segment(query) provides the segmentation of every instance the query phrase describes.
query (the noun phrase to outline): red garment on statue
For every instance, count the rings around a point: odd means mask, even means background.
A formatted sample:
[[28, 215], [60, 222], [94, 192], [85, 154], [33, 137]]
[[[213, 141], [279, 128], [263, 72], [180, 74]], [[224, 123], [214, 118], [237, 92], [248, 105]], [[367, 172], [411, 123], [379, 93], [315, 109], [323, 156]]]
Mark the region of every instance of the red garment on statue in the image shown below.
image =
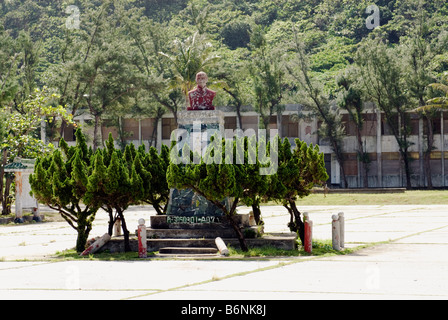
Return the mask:
[[216, 92], [207, 88], [202, 88], [198, 86], [197, 88], [189, 92], [188, 94], [190, 102], [190, 107], [187, 108], [187, 110], [214, 110], [215, 108], [212, 103], [215, 96], [216, 96]]

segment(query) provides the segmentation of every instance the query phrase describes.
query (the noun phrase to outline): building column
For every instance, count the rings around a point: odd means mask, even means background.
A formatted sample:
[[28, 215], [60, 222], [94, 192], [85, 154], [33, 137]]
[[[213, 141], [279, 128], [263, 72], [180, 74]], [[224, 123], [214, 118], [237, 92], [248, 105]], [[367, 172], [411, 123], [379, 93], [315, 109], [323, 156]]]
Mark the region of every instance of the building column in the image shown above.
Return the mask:
[[335, 154], [333, 153], [331, 153], [331, 183], [341, 185], [341, 181], [340, 166]]
[[142, 128], [141, 119], [138, 119], [138, 125], [139, 141], [139, 145], [143, 144], [142, 143]]
[[445, 112], [441, 111], [441, 166], [442, 182], [442, 186], [444, 187], [446, 186], [445, 177], [445, 155], [444, 157], [445, 151], [445, 146], [444, 127], [444, 113]]
[[424, 145], [423, 140], [424, 142], [423, 135], [423, 117], [420, 117], [419, 120], [418, 142], [419, 160], [419, 167], [420, 165], [419, 172], [420, 170], [419, 179], [419, 185], [422, 187], [426, 186], [425, 185], [425, 181], [424, 160], [424, 156], [423, 149]]
[[162, 119], [161, 117], [157, 124], [157, 140], [156, 147], [159, 152], [161, 151], [162, 143]]
[[377, 110], [376, 115], [377, 113], [377, 146], [376, 150], [377, 154], [377, 187], [381, 188], [383, 187], [382, 176], [382, 137], [381, 133], [382, 129], [381, 112], [380, 110]]

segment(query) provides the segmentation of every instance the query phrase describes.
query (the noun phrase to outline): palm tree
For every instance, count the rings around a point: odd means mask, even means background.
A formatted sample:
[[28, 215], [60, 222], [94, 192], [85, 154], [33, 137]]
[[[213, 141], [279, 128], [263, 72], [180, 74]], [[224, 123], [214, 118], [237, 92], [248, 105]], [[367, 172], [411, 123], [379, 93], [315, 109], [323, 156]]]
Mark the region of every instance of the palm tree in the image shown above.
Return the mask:
[[448, 72], [445, 72], [443, 78], [443, 82], [447, 83], [447, 84], [439, 83], [433, 83], [428, 86], [436, 90], [444, 92], [446, 94], [443, 96], [435, 97], [426, 101], [427, 105], [420, 107], [415, 110], [420, 111], [427, 111], [433, 109], [448, 109], [448, 77]]
[[212, 44], [206, 41], [205, 37], [197, 32], [182, 42], [176, 39], [175, 44], [178, 54], [172, 55], [162, 52], [158, 52], [169, 59], [174, 68], [175, 75], [173, 79], [173, 85], [180, 85], [182, 91], [185, 96], [186, 105], [187, 103], [188, 92], [194, 88], [196, 74], [212, 64], [220, 57], [212, 53]]

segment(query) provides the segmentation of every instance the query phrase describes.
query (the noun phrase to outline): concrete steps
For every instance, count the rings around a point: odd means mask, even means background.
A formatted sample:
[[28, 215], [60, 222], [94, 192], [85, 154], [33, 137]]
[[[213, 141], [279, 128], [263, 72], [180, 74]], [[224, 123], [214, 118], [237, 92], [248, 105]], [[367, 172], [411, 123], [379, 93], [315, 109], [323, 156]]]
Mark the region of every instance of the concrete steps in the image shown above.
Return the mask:
[[[162, 248], [171, 247], [196, 248], [216, 248], [215, 238], [185, 239], [153, 239], [147, 238], [147, 246], [148, 252], [158, 251]], [[258, 238], [246, 238], [246, 241], [249, 247], [258, 247], [269, 246], [287, 250], [294, 250], [296, 247], [297, 234], [293, 233], [280, 233], [278, 234], [266, 234]], [[118, 237], [114, 237], [102, 247], [100, 251], [108, 250], [110, 252], [124, 252], [123, 236]], [[233, 238], [223, 238], [223, 240], [227, 246], [231, 246], [235, 248], [239, 248], [239, 242], [237, 238], [231, 237]], [[132, 251], [138, 252], [138, 240], [136, 236], [129, 237]]]
[[185, 255], [215, 255], [218, 253], [218, 249], [214, 248], [204, 247], [163, 247], [165, 248], [160, 248], [159, 253], [160, 254]]
[[[216, 237], [227, 238], [231, 238], [235, 237], [235, 231], [231, 228], [224, 228], [204, 229], [206, 228], [198, 229], [194, 229], [190, 228], [186, 229], [159, 229], [147, 228], [146, 233], [148, 239], [200, 239], [204, 238], [209, 239], [215, 239]], [[253, 234], [258, 234], [260, 227], [249, 227], [245, 229], [252, 229]]]

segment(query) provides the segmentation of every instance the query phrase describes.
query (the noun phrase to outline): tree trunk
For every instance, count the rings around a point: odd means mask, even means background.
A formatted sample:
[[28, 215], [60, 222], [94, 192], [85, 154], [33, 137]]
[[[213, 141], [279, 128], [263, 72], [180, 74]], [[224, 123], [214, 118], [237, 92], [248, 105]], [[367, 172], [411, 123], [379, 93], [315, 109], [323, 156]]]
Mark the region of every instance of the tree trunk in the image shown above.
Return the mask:
[[6, 177], [3, 195], [2, 204], [2, 215], [9, 215], [11, 212], [11, 205], [12, 203], [10, 195], [10, 188], [12, 183], [15, 177], [11, 174], [7, 174]]
[[125, 252], [129, 252], [131, 251], [129, 235], [129, 231], [128, 231], [123, 213], [124, 212], [120, 209], [116, 209], [118, 214], [118, 217], [121, 219], [122, 229], [124, 237], [124, 250]]
[[406, 189], [408, 190], [412, 189], [411, 179], [410, 162], [409, 156], [407, 150], [407, 149], [405, 150], [400, 150], [401, 156], [402, 154], [402, 159], [404, 163], [405, 170], [406, 184]]
[[4, 169], [5, 164], [6, 166], [7, 158], [7, 149], [4, 149], [2, 153], [2, 157], [0, 165], [0, 203], [4, 204], [3, 203], [3, 198], [4, 192], [3, 193], [4, 182], [3, 184], [4, 178], [4, 174], [5, 176]]
[[79, 253], [83, 252], [85, 249], [90, 230], [87, 230], [84, 225], [78, 223], [78, 227], [77, 231], [78, 235], [77, 234], [76, 251]]
[[358, 151], [360, 160], [359, 162], [361, 165], [361, 171], [363, 178], [363, 186], [364, 188], [368, 188], [368, 169], [366, 153], [364, 153], [362, 138], [361, 132], [358, 127], [357, 133], [358, 145]]
[[[152, 146], [157, 147], [157, 138], [158, 140], [157, 132], [158, 124], [161, 118], [156, 117], [154, 120], [153, 124], [154, 126], [153, 131], [151, 135], [151, 142], [149, 146], [150, 147]], [[154, 146], [153, 144], [154, 142]]]
[[100, 115], [96, 114], [95, 114], [94, 118], [95, 118], [94, 127], [93, 148], [95, 152], [99, 146], [100, 147], [101, 146], [100, 137], [101, 124], [100, 123]]
[[[401, 112], [399, 115], [399, 125], [400, 125], [399, 129], [400, 139], [396, 141], [399, 142], [399, 146], [402, 157], [404, 163], [406, 180], [406, 189], [408, 190], [412, 189], [411, 177], [410, 160], [408, 150], [409, 146], [408, 141], [408, 135], [406, 131], [408, 128], [408, 124], [405, 112]], [[400, 143], [401, 140], [401, 145]]]
[[162, 207], [159, 203], [156, 203], [152, 204], [152, 205], [155, 210], [156, 210], [158, 216], [159, 215], [163, 215], [164, 213], [164, 208], [162, 208]]
[[236, 107], [237, 119], [239, 127], [239, 129], [243, 130], [241, 129], [243, 129], [242, 126], [242, 118], [241, 113], [240, 106], [238, 106]]
[[261, 220], [261, 212], [259, 203], [255, 203], [253, 204], [252, 205], [252, 209], [254, 216], [255, 221], [257, 225], [261, 225], [262, 221]]
[[247, 242], [246, 241], [244, 235], [241, 230], [239, 226], [236, 222], [234, 218], [234, 215], [226, 214], [227, 218], [234, 230], [236, 234], [239, 241], [240, 245], [242, 251], [247, 252], [248, 250]]
[[111, 237], [113, 233], [113, 229], [116, 219], [113, 215], [113, 209], [109, 208], [102, 208], [106, 210], [108, 213], [109, 217], [108, 228], [108, 233]]
[[[239, 200], [238, 198], [235, 198], [231, 207], [229, 211], [221, 202], [217, 201], [212, 201], [215, 205], [223, 210], [227, 219], [230, 223], [235, 232], [240, 244], [240, 247], [242, 251], [247, 252], [248, 248], [246, 240], [238, 224], [234, 219], [237, 205]], [[203, 195], [200, 191], [199, 194]]]
[[301, 214], [298, 210], [296, 206], [295, 201], [291, 199], [288, 199], [289, 207], [287, 203], [283, 206], [289, 211], [291, 218], [290, 222], [288, 225], [291, 231], [296, 232], [297, 232], [302, 244], [303, 245], [304, 245], [305, 235], [305, 227], [303, 222], [301, 218]]

